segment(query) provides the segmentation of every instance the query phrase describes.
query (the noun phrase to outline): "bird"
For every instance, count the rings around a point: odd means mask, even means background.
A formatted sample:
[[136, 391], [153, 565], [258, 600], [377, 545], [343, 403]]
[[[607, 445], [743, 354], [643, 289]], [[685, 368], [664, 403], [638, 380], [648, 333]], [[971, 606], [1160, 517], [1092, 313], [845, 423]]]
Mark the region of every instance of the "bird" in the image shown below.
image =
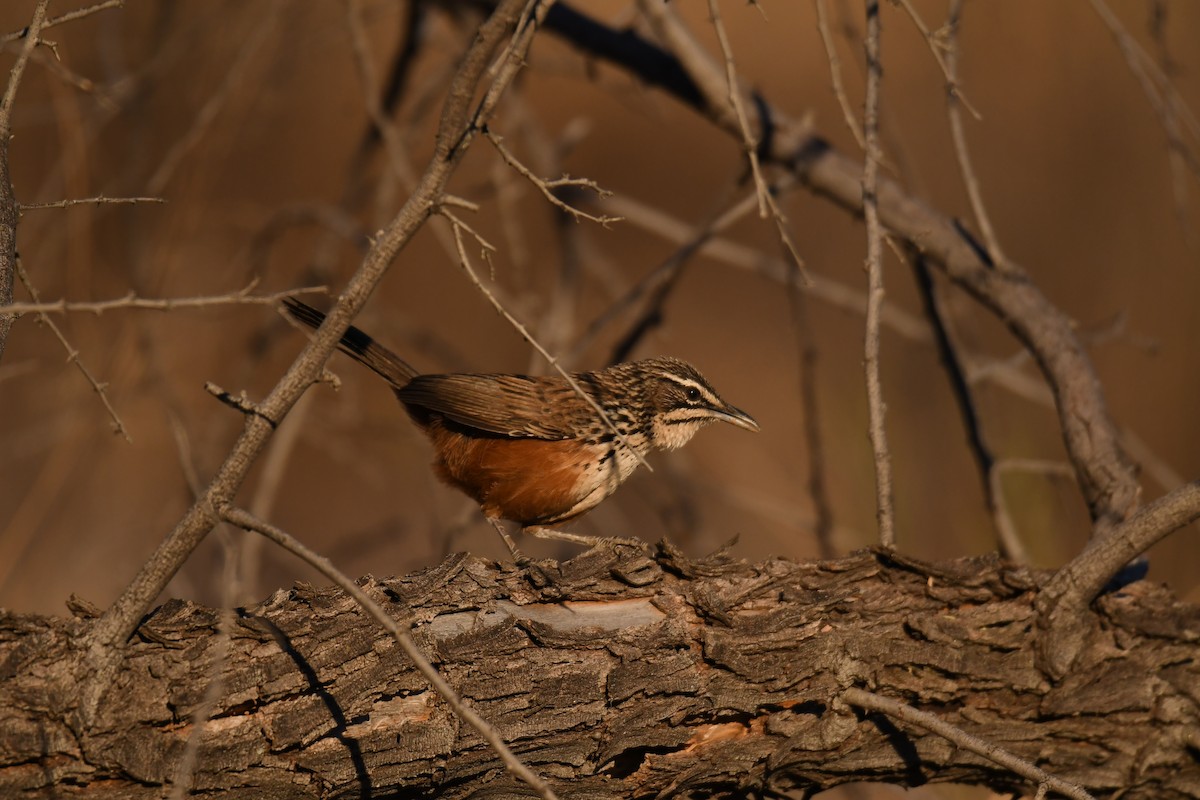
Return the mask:
[[[501, 521], [508, 520], [533, 536], [592, 545], [611, 539], [577, 534], [559, 528], [597, 506], [615, 491], [653, 451], [679, 449], [710, 422], [725, 422], [756, 433], [761, 428], [750, 415], [725, 401], [696, 368], [679, 359], [664, 356], [619, 363], [595, 371], [572, 373], [573, 382], [607, 415], [606, 422], [564, 377], [474, 373], [423, 374], [357, 327], [350, 326], [337, 343], [340, 350], [385, 379], [412, 421], [430, 440], [435, 456], [433, 470], [440, 480], [471, 498], [498, 532], [518, 563], [523, 559]], [[326, 315], [292, 296], [282, 301], [290, 317], [316, 330]]]

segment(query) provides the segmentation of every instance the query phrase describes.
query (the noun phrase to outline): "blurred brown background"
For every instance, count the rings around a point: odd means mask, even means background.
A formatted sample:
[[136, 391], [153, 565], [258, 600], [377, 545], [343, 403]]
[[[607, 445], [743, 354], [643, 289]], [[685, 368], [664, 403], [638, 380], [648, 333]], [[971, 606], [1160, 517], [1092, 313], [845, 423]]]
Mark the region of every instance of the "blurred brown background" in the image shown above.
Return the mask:
[[[362, 236], [380, 227], [404, 199], [404, 173], [378, 151], [364, 163], [357, 157], [369, 123], [345, 3], [130, 0], [126, 7], [53, 29], [57, 63], [43, 50], [20, 87], [11, 155], [16, 197], [25, 204], [71, 197], [157, 195], [167, 203], [25, 211], [18, 235], [24, 265], [45, 300], [221, 295], [258, 281], [258, 292], [325, 283], [336, 292], [361, 258]], [[1172, 173], [1163, 129], [1106, 28], [1087, 2], [967, 3], [961, 39], [963, 90], [985, 118], [967, 129], [986, 200], [1005, 250], [1089, 335], [1114, 418], [1143, 442], [1157, 469], [1143, 473], [1147, 499], [1200, 474], [1197, 180]], [[304, 342], [269, 306], [221, 305], [202, 310], [81, 312], [53, 317], [108, 392], [133, 441], [114, 435], [101, 403], [50, 332], [30, 316], [15, 323], [0, 371], [0, 606], [59, 615], [72, 591], [101, 605], [111, 601], [192, 500], [191, 479], [207, 482], [242, 426], [239, 416], [203, 391], [205, 381], [261, 398]], [[697, 556], [738, 535], [741, 556], [815, 556], [798, 384], [798, 350], [787, 293], [777, 281], [701, 256], [688, 266], [637, 357], [666, 352], [694, 361], [731, 401], [755, 414], [765, 431], [757, 437], [722, 426], [703, 432], [685, 451], [655, 456], [615, 497], [576, 526], [580, 532], [670, 538]], [[341, 391], [317, 386], [284, 425], [241, 499], [354, 573], [394, 574], [431, 565], [453, 549], [504, 557], [502, 545], [467, 501], [430, 478], [428, 447], [375, 376], [336, 356]], [[678, 103], [544, 35], [493, 126], [537, 172], [591, 177], [618, 196], [697, 225], [745, 194], [740, 147]], [[587, 326], [677, 247], [636, 223], [560, 225], [544, 200], [479, 140], [452, 188], [483, 206], [469, 221], [498, 247], [493, 276], [511, 307], [556, 352], [567, 353]], [[927, 558], [994, 550], [994, 536], [949, 387], [931, 344], [885, 330], [883, 352], [901, 548]], [[435, 220], [402, 255], [359, 323], [426, 371], [525, 371], [545, 368], [461, 273]], [[811, 299], [806, 306], [819, 354], [819, 408], [838, 551], [874, 542], [873, 478], [865, 428], [860, 316]], [[948, 134], [942, 75], [908, 17], [883, 3], [887, 154], [913, 191], [947, 213], [971, 219]], [[857, 152], [836, 105], [810, 2], [723, 6], [742, 77], [787, 114], [806, 114], [841, 149]], [[235, 600], [249, 603], [312, 572], [236, 531], [217, 530], [176, 578], [169, 593], [212, 603], [228, 594], [231, 558], [242, 564]], [[1018, 473], [1005, 483], [1015, 520], [1036, 564], [1052, 568], [1076, 552], [1086, 536], [1084, 508], [1070, 480]], [[430, 150], [432, 123], [466, 23], [432, 12], [395, 122], [403, 135], [400, 163], [419, 173]], [[1124, 0], [1113, 8], [1148, 53], [1169, 60], [1184, 102], [1200, 109], [1200, 5]], [[860, 222], [799, 190], [782, 199], [810, 271], [861, 290], [864, 235]], [[978, 388], [988, 438], [999, 456], [1062, 459], [1054, 414], [991, 383]], [[403, 35], [406, 3], [366, 0], [361, 15], [376, 81], [382, 80]], [[1193, 527], [1153, 549], [1151, 575], [1200, 600], [1200, 554]], [[951, 292], [960, 330], [973, 351], [1007, 360], [1018, 346], [984, 310]], [[768, 259], [781, 254], [771, 225], [750, 215], [728, 237]], [[628, 313], [601, 330], [572, 366], [600, 367], [633, 319]], [[919, 314], [909, 269], [888, 258], [888, 302]], [[862, 104], [861, 51], [835, 30], [852, 102]], [[0, 32], [27, 25], [33, 0], [13, 0], [0, 6]], [[590, 3], [589, 12], [618, 26], [634, 20], [626, 3]], [[715, 48], [701, 3], [673, 4]], [[858, 3], [832, 2], [832, 19], [861, 26]], [[915, 2], [930, 27], [942, 24], [944, 3]], [[568, 555], [547, 543], [526, 542], [537, 555]]]
[[[59, 63], [43, 52], [20, 88], [11, 154], [17, 198], [24, 203], [90, 196], [161, 195], [167, 203], [25, 211], [18, 234], [24, 265], [45, 300], [218, 295], [258, 282], [258, 292], [325, 283], [336, 293], [362, 256], [362, 235], [379, 228], [405, 198], [404, 181], [377, 149], [364, 166], [355, 159], [369, 124], [344, 3], [130, 0], [126, 7], [52, 29]], [[985, 119], [967, 124], [975, 165], [1003, 248], [1095, 341], [1093, 353], [1114, 417], [1183, 480], [1200, 475], [1197, 181], [1184, 172], [1185, 204], [1176, 204], [1164, 131], [1112, 38], [1088, 3], [967, 3], [962, 32], [962, 88]], [[206, 483], [241, 428], [240, 417], [203, 391], [206, 380], [259, 399], [275, 383], [305, 340], [269, 306], [223, 305], [202, 310], [77, 312], [53, 317], [107, 391], [133, 442], [114, 435], [102, 405], [50, 332], [30, 316], [15, 322], [0, 375], [0, 606], [57, 614], [72, 591], [101, 605], [110, 602], [191, 502], [188, 468]], [[696, 363], [729, 400], [758, 417], [761, 436], [722, 426], [705, 431], [684, 451], [656, 456], [611, 500], [574, 527], [581, 532], [672, 539], [697, 556], [738, 535], [737, 554], [815, 556], [798, 384], [798, 352], [787, 293], [777, 281], [701, 256], [688, 266], [655, 329], [634, 355], [673, 354]], [[354, 573], [396, 574], [429, 565], [455, 549], [503, 557], [503, 546], [469, 503], [430, 478], [429, 449], [376, 377], [339, 356], [331, 364], [343, 388], [314, 387], [243, 491], [242, 500]], [[745, 194], [740, 147], [676, 102], [544, 35], [494, 126], [530, 166], [591, 178], [618, 195], [696, 225]], [[561, 353], [619, 296], [671, 254], [677, 245], [633, 223], [560, 225], [543, 199], [478, 140], [452, 190], [482, 205], [468, 220], [495, 245], [494, 278], [514, 312]], [[901, 548], [930, 559], [990, 551], [995, 543], [958, 413], [932, 346], [885, 330], [883, 352]], [[545, 368], [465, 277], [433, 222], [403, 254], [358, 323], [426, 371], [525, 371]], [[837, 549], [845, 552], [874, 542], [874, 499], [861, 364], [862, 316], [811, 299], [806, 305], [819, 352], [819, 402]], [[971, 219], [948, 134], [942, 75], [907, 15], [884, 3], [885, 126], [889, 156], [913, 191], [948, 213]], [[811, 2], [723, 6], [742, 77], [787, 114], [811, 114], [817, 128], [846, 152], [857, 152], [835, 102]], [[1016, 521], [1037, 565], [1052, 567], [1076, 552], [1086, 536], [1084, 508], [1070, 480], [1018, 473], [1005, 484]], [[410, 84], [395, 116], [408, 168], [423, 169], [442, 92], [464, 31], [454, 20], [437, 11], [428, 17]], [[854, 288], [865, 286], [861, 223], [801, 190], [783, 198], [808, 269]], [[1191, 2], [1114, 2], [1124, 25], [1153, 56], [1162, 55], [1150, 24], [1165, 9], [1165, 42], [1183, 100], [1200, 109], [1200, 7]], [[1053, 413], [994, 384], [979, 388], [988, 438], [1001, 456], [1063, 458]], [[170, 593], [211, 603], [220, 600], [224, 559], [243, 548], [244, 533], [219, 530], [175, 579]], [[1200, 600], [1195, 529], [1179, 532], [1152, 551], [1152, 576]], [[375, 80], [383, 80], [404, 28], [405, 3], [361, 3]], [[288, 556], [269, 549], [249, 553], [239, 603], [313, 574]], [[984, 310], [952, 292], [959, 327], [973, 351], [1009, 359], [1018, 346]], [[770, 259], [781, 255], [772, 225], [750, 214], [728, 236]], [[602, 331], [571, 366], [600, 367], [632, 319], [627, 314]], [[888, 301], [919, 315], [911, 272], [888, 255]], [[851, 99], [862, 104], [861, 55], [835, 30]], [[21, 0], [0, 7], [0, 31], [27, 25], [33, 2]], [[633, 20], [627, 3], [592, 3], [589, 12], [616, 25]], [[701, 4], [675, 3], [705, 42], [715, 42]], [[833, 1], [831, 16], [861, 25], [859, 5]], [[916, 2], [931, 28], [944, 20], [944, 3]], [[1166, 488], [1143, 472], [1147, 499]], [[528, 541], [539, 556], [571, 552]]]

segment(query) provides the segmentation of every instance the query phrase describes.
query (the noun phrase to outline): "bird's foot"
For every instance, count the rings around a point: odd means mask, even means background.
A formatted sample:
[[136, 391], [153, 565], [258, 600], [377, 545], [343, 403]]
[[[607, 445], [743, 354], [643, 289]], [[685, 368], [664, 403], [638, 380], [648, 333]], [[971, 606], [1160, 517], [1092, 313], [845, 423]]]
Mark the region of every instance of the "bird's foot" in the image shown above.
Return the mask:
[[550, 540], [566, 541], [590, 547], [606, 546], [615, 548], [621, 546], [645, 549], [646, 543], [639, 539], [618, 537], [599, 537], [580, 534], [549, 528], [537, 526], [529, 526], [524, 528], [524, 532], [539, 538]]

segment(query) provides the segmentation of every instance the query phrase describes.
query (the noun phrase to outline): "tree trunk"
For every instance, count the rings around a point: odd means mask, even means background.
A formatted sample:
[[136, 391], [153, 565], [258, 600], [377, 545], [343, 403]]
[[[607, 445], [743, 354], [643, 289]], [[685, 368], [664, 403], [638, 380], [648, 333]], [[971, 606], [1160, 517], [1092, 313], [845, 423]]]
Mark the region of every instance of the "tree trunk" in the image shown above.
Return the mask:
[[[538, 590], [527, 573], [461, 554], [423, 573], [392, 580], [362, 579], [361, 584], [395, 615], [412, 619], [415, 638], [450, 682], [563, 797], [745, 796], [798, 789], [810, 793], [846, 782], [868, 780], [912, 786], [928, 782], [957, 782], [1031, 792], [1035, 788], [995, 764], [899, 720], [857, 710], [838, 699], [843, 688], [860, 686], [930, 712], [1102, 797], [1123, 791], [1122, 798], [1200, 798], [1200, 608], [1181, 603], [1162, 587], [1144, 580], [1102, 597], [1080, 624], [1087, 646], [1070, 675], [1054, 683], [1036, 666], [1034, 600], [1047, 575], [984, 558], [929, 565], [876, 551], [805, 565], [782, 560], [750, 564], [719, 555], [693, 563], [663, 544], [653, 561], [643, 553], [597, 549], [541, 573], [550, 583]], [[299, 586], [233, 615], [173, 599], [150, 614], [130, 644], [121, 674], [86, 734], [74, 730], [76, 640], [90, 625], [89, 620], [0, 615], [0, 795], [161, 797], [180, 772], [198, 794], [227, 797], [530, 796], [473, 730], [460, 723], [385, 635], [339, 590]], [[211, 709], [188, 756], [196, 712]]]

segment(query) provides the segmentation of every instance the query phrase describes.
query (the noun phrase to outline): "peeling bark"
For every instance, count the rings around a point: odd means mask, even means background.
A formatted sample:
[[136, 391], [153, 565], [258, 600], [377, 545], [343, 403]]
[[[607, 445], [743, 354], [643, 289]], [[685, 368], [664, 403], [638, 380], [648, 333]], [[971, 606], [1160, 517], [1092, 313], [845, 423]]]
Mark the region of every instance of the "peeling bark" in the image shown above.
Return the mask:
[[[1047, 575], [984, 558], [929, 565], [875, 552], [805, 565], [778, 559], [754, 564], [719, 556], [691, 563], [664, 546], [653, 561], [641, 553], [593, 550], [546, 572], [552, 584], [535, 589], [525, 573], [461, 554], [426, 572], [391, 580], [362, 579], [361, 584], [398, 617], [409, 616], [421, 646], [463, 696], [501, 731], [519, 757], [549, 780], [561, 797], [747, 796], [770, 789], [815, 791], [850, 781], [957, 782], [1031, 791], [1018, 777], [933, 735], [876, 714], [859, 713], [838, 700], [840, 689], [856, 684], [927, 710], [1101, 796], [1124, 790], [1123, 798], [1200, 798], [1200, 608], [1181, 603], [1162, 587], [1143, 581], [1101, 598], [1081, 625], [1086, 646], [1071, 673], [1054, 683], [1035, 664], [1036, 596]], [[219, 611], [172, 599], [149, 615], [130, 644], [120, 675], [86, 734], [71, 728], [78, 697], [71, 670], [91, 621], [3, 614], [0, 623], [0, 795], [161, 797], [194, 730], [191, 719], [214, 676], [222, 684], [212, 718], [201, 730], [193, 786], [198, 795], [230, 797], [529, 796], [476, 734], [456, 720], [386, 636], [340, 591], [301, 585], [238, 612], [225, 660], [217, 660]]]

